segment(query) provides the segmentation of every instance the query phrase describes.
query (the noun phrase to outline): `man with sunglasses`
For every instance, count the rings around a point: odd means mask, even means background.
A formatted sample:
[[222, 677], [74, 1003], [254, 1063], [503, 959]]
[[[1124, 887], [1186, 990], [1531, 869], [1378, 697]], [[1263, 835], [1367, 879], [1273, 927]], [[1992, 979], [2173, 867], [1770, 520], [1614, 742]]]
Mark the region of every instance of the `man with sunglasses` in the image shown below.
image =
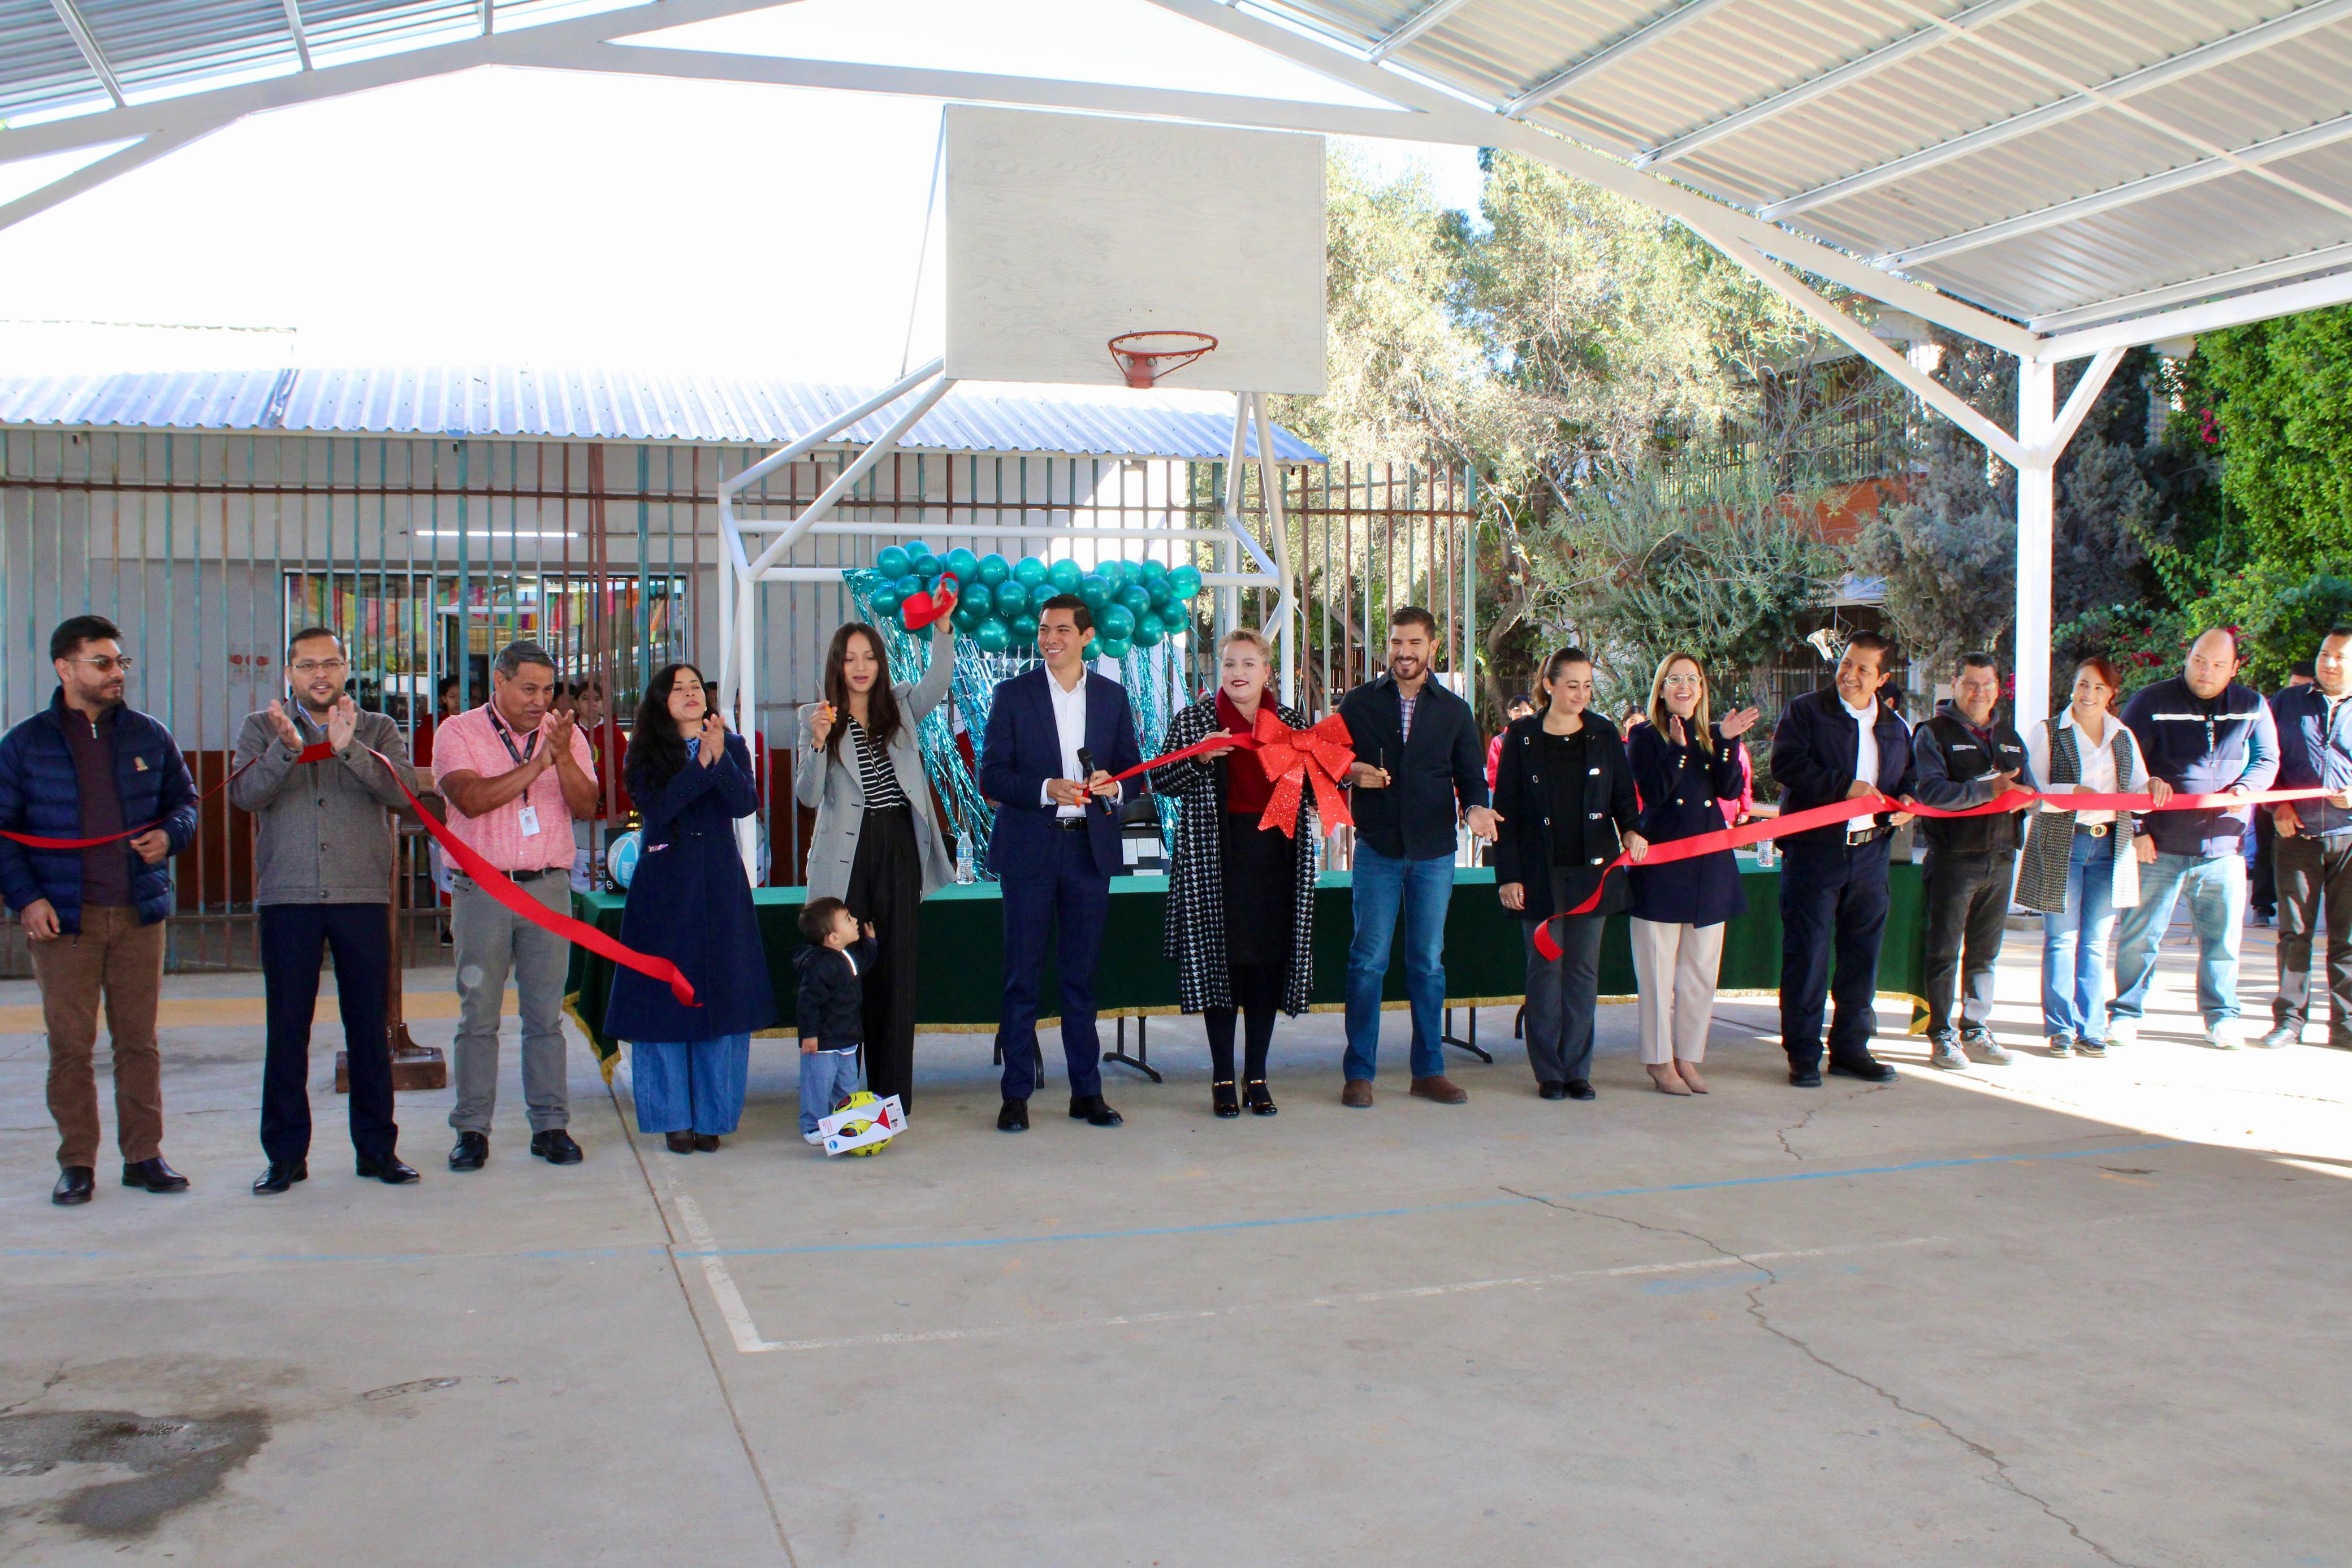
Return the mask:
[[[278, 1196], [306, 1178], [311, 1124], [309, 1093], [309, 1052], [324, 947], [333, 957], [349, 1067], [349, 1120], [357, 1175], [394, 1186], [415, 1182], [419, 1174], [397, 1157], [387, 1017], [392, 960], [389, 916], [394, 856], [393, 825], [386, 814], [406, 801], [386, 759], [401, 756], [401, 733], [389, 715], [361, 711], [345, 688], [351, 669], [341, 640], [331, 629], [314, 626], [295, 632], [289, 648], [291, 703], [275, 702], [246, 719], [236, 754], [231, 803], [255, 816], [255, 884], [268, 1019], [260, 1133], [268, 1166], [252, 1186], [256, 1196]], [[301, 755], [314, 743], [331, 748], [324, 759], [304, 762]]]
[[51, 635], [50, 651], [58, 685], [47, 707], [0, 736], [0, 831], [50, 839], [106, 841], [80, 849], [39, 849], [0, 837], [0, 896], [23, 923], [42, 1000], [50, 1056], [47, 1101], [60, 1134], [54, 1203], [77, 1206], [93, 1197], [100, 1130], [93, 1049], [102, 1003], [111, 1043], [117, 1126], [124, 1185], [154, 1193], [183, 1192], [190, 1183], [163, 1161], [160, 1056], [155, 1028], [172, 893], [168, 860], [194, 841], [199, 818], [188, 766], [165, 726], [123, 701], [132, 660], [122, 653], [118, 627], [100, 616], [66, 620]]

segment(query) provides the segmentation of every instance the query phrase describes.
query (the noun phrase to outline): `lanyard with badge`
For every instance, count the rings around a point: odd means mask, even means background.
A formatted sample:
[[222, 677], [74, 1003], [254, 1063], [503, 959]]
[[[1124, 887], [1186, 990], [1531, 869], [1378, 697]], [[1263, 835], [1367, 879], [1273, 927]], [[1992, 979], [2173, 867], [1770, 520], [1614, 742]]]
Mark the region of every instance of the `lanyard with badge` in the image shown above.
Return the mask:
[[[535, 729], [519, 753], [506, 726], [493, 717], [491, 726], [517, 767], [520, 768], [530, 759], [541, 733]], [[520, 835], [526, 838], [538, 835], [541, 829], [536, 807], [528, 800], [527, 795], [520, 801], [519, 821]]]

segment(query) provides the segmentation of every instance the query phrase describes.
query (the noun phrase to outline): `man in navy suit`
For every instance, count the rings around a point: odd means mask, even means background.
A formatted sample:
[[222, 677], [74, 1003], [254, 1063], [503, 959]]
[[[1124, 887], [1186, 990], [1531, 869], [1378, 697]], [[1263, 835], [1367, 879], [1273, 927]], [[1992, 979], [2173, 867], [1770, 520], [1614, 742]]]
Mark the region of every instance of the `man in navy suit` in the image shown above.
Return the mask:
[[1118, 807], [1128, 789], [1111, 777], [1142, 762], [1128, 696], [1119, 684], [1087, 671], [1084, 653], [1093, 624], [1084, 600], [1066, 593], [1048, 600], [1040, 611], [1036, 644], [1045, 664], [1000, 684], [993, 693], [979, 769], [983, 794], [997, 807], [990, 855], [1002, 888], [1005, 978], [1000, 1018], [1003, 1102], [997, 1124], [1002, 1132], [1025, 1132], [1038, 1058], [1035, 1028], [1048, 941], [1058, 925], [1057, 967], [1062, 998], [1060, 1024], [1071, 1089], [1070, 1116], [1101, 1127], [1118, 1126], [1123, 1118], [1103, 1101], [1092, 983], [1109, 904], [1109, 881], [1122, 864]]
[[[1911, 817], [1899, 810], [1858, 817], [1780, 839], [1783, 861], [1780, 887], [1784, 951], [1780, 997], [1782, 1036], [1792, 1086], [1820, 1088], [1825, 1000], [1835, 998], [1828, 1038], [1829, 1071], [1876, 1082], [1892, 1082], [1896, 1072], [1871, 1054], [1877, 965], [1889, 905], [1890, 834]], [[1788, 704], [1775, 729], [1771, 756], [1773, 776], [1781, 788], [1783, 814], [1874, 795], [1896, 799], [1916, 793], [1910, 732], [1903, 718], [1881, 700], [1894, 644], [1875, 632], [1861, 632], [1849, 642], [1830, 690], [1805, 694]]]

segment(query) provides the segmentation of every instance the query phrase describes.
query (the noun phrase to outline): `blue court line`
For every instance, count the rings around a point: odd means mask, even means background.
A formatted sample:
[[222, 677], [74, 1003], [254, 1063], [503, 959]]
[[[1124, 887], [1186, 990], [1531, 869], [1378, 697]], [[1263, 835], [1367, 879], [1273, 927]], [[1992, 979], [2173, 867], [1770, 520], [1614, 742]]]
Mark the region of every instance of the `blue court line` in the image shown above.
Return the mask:
[[1621, 1197], [2000, 1164], [2078, 1158], [2179, 1146], [2182, 1140], [2165, 1140], [2097, 1149], [1917, 1161], [1890, 1166], [1784, 1173], [1773, 1176], [1573, 1193], [1552, 1198], [1510, 1197], [1434, 1205], [1163, 1227], [995, 1238], [971, 1238], [907, 1241], [823, 1244], [776, 1248], [677, 1249], [679, 1258], [748, 1258], [832, 1253], [944, 1249], [1151, 1238], [1430, 1214], [1545, 1202]]
[[[200, 1265], [250, 1263], [421, 1263], [481, 1261], [661, 1258], [669, 1255], [666, 1247], [650, 1245], [629, 1249], [546, 1249], [508, 1252], [424, 1252], [322, 1254], [254, 1253], [180, 1255], [173, 1260]], [[162, 1261], [143, 1254], [107, 1250], [0, 1248], [0, 1259]]]

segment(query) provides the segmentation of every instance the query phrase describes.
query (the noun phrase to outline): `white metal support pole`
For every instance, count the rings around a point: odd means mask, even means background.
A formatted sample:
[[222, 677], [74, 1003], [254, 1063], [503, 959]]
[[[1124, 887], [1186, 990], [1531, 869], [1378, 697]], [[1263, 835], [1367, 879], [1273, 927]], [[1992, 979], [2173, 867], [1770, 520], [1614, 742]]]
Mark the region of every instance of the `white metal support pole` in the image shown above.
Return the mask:
[[[1227, 575], [1238, 572], [1242, 562], [1236, 542], [1244, 535], [1243, 496], [1245, 481], [1245, 435], [1248, 395], [1243, 393], [1236, 398], [1222, 501], [1223, 520], [1228, 538], [1218, 545], [1219, 559]], [[1229, 586], [1219, 591], [1217, 635], [1220, 640], [1239, 624], [1239, 588]]]
[[2024, 460], [2018, 467], [2016, 653], [2014, 721], [2021, 730], [2048, 716], [2053, 604], [2052, 555], [2054, 535], [2054, 465], [2059, 455], [2054, 365], [2021, 360], [2019, 369], [2018, 444]]
[[1296, 706], [1296, 658], [1299, 616], [1287, 537], [1287, 523], [1278, 464], [1276, 460], [1271, 424], [1263, 394], [1245, 394], [1255, 419], [1257, 448], [1257, 471], [1268, 520], [1277, 587], [1279, 620], [1275, 633], [1278, 643], [1280, 697], [1285, 705]]

